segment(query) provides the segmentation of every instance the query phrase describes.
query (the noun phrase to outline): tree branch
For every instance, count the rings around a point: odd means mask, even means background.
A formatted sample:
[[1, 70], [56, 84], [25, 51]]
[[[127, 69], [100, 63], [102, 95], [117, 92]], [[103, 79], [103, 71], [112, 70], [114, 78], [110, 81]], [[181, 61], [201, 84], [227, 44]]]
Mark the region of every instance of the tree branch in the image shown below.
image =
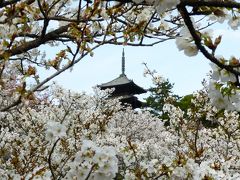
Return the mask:
[[[7, 51], [4, 53], [8, 53], [12, 56], [17, 55], [23, 53], [40, 46], [41, 45], [47, 42], [52, 40], [56, 40], [59, 36], [61, 34], [65, 32], [67, 32], [69, 25], [65, 25], [65, 26], [60, 27], [57, 29], [48, 33], [43, 37], [38, 37], [40, 38], [30, 41], [29, 41], [17, 47]], [[0, 54], [0, 59], [4, 59], [4, 54]]]
[[53, 145], [53, 147], [52, 147], [48, 157], [48, 160], [49, 168], [51, 172], [52, 176], [54, 180], [56, 179], [52, 165], [51, 158], [52, 155], [57, 144], [60, 139], [59, 137], [57, 140]]
[[[191, 20], [187, 10], [185, 6], [181, 4], [179, 6], [178, 4], [178, 9], [181, 14], [188, 29], [197, 47], [205, 57], [222, 69], [224, 69], [236, 75], [240, 75], [240, 72], [236, 70], [232, 67], [224, 64], [219, 61], [215, 56], [208, 52], [204, 46], [203, 46], [201, 42], [202, 40], [201, 38], [196, 31]], [[238, 83], [237, 85], [239, 85]]]
[[212, 0], [208, 1], [204, 0], [198, 1], [200, 0], [181, 0], [180, 6], [187, 6], [198, 7], [202, 6], [215, 7], [232, 8], [240, 8], [240, 3], [238, 3], [234, 1], [230, 1], [216, 0]]
[[0, 8], [6, 7], [6, 6], [17, 3], [18, 2], [22, 0], [16, 0], [8, 1], [2, 0], [0, 3]]

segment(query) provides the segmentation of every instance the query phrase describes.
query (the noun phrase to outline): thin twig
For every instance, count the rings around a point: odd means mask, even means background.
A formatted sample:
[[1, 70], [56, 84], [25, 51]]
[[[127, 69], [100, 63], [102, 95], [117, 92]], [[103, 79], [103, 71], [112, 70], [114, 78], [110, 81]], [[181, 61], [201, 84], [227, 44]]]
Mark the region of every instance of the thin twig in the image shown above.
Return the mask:
[[55, 148], [57, 144], [60, 139], [59, 137], [55, 143], [54, 143], [52, 148], [49, 154], [48, 159], [49, 168], [51, 172], [52, 176], [54, 180], [56, 179], [52, 165], [52, 163], [51, 158]]

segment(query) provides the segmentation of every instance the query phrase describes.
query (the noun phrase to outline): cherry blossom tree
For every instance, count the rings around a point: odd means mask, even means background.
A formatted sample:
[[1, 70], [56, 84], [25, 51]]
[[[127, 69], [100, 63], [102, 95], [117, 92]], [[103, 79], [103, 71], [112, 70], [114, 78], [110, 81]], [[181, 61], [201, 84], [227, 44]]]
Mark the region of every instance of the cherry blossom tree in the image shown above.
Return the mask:
[[[159, 119], [147, 111], [137, 111], [121, 106], [117, 99], [107, 99], [109, 92], [100, 91], [96, 89], [95, 95], [91, 96], [81, 93], [76, 93], [65, 90], [55, 84], [49, 91], [47, 101], [44, 95], [36, 102], [19, 106], [11, 111], [1, 113], [0, 154], [0, 179], [129, 179], [236, 179], [240, 178], [239, 143], [240, 132], [239, 127], [239, 115], [237, 111], [219, 110], [212, 106], [206, 90], [202, 90], [194, 94], [191, 107], [185, 112], [168, 101], [164, 106], [164, 111], [169, 115], [169, 126], [164, 126], [164, 119]], [[203, 123], [209, 122], [208, 127]]]
[[[102, 1], [86, 2], [81, 0], [77, 1], [67, 0], [53, 0], [49, 1], [31, 0], [18, 0], [14, 1], [0, 1], [0, 12], [1, 16], [0, 21], [0, 30], [1, 39], [0, 44], [1, 74], [1, 88], [8, 87], [11, 80], [12, 102], [1, 106], [1, 111], [5, 111], [17, 105], [26, 99], [34, 96], [34, 92], [42, 90], [44, 85], [52, 79], [68, 69], [72, 68], [75, 64], [82, 60], [85, 56], [89, 55], [93, 56], [93, 50], [105, 44], [145, 45], [149, 46], [158, 43], [176, 36], [176, 32], [171, 28], [165, 29], [164, 21], [160, 27], [163, 31], [160, 34], [149, 25], [153, 20], [157, 21], [159, 19], [151, 6], [140, 6], [133, 3], [118, 3]], [[42, 79], [38, 72], [42, 69], [51, 69], [55, 71], [49, 77]], [[150, 39], [155, 37], [161, 38], [148, 43], [144, 42], [145, 38]], [[178, 25], [173, 25], [176, 30]], [[3, 100], [6, 95], [2, 94]], [[146, 8], [142, 13], [143, 7]], [[12, 73], [12, 76], [7, 75]]]
[[[218, 55], [218, 47], [222, 42], [221, 35], [212, 34], [210, 30], [213, 25], [219, 23], [236, 30], [240, 24], [239, 17], [240, 2], [233, 0], [126, 0], [121, 1], [115, 0], [76, 1], [70, 0], [1, 0], [0, 5], [0, 110], [1, 127], [0, 134], [0, 179], [137, 179], [240, 179], [239, 128], [239, 59], [233, 55], [230, 59]], [[171, 97], [167, 98], [163, 107], [164, 113], [168, 113], [169, 121], [169, 126], [164, 126], [164, 120], [155, 117], [147, 111], [137, 111], [121, 106], [117, 100], [107, 98], [110, 92], [96, 90], [95, 95], [89, 96], [83, 93], [75, 93], [54, 85], [47, 88], [46, 83], [55, 77], [72, 67], [88, 55], [94, 55], [94, 50], [105, 44], [140, 46], [151, 46], [171, 39], [175, 40], [177, 48], [188, 56], [194, 56], [201, 52], [212, 64], [212, 71], [209, 82], [203, 89], [195, 93], [191, 101], [192, 106], [185, 111], [171, 103]], [[40, 69], [55, 70], [49, 77], [42, 79], [39, 73]]]
[[[224, 81], [229, 82], [227, 88], [231, 84], [230, 89], [234, 89], [239, 86], [238, 71], [239, 62], [237, 57], [227, 58], [216, 56], [217, 47], [221, 42], [221, 35], [213, 37], [209, 30], [212, 24], [227, 22], [226, 26], [230, 26], [233, 30], [237, 29], [239, 24], [238, 9], [240, 5], [238, 1], [230, 0], [212, 0], [208, 1], [202, 0], [161, 0], [157, 1], [149, 0], [127, 0], [121, 1], [103, 0], [88, 1], [76, 0], [53, 0], [49, 1], [31, 0], [5, 0], [0, 2], [0, 34], [1, 84], [2, 88], [7, 87], [8, 81], [11, 81], [12, 97], [12, 103], [8, 103], [1, 107], [1, 111], [5, 111], [17, 105], [29, 97], [33, 98], [36, 91], [42, 90], [45, 84], [55, 77], [72, 67], [87, 55], [94, 56], [94, 49], [106, 44], [141, 46], [150, 46], [167, 40], [174, 39], [179, 50], [184, 52], [187, 56], [192, 56], [196, 55], [200, 52], [210, 61], [217, 66], [215, 70], [221, 72], [220, 74], [229, 78]], [[54, 71], [50, 76], [44, 79], [40, 77], [39, 73], [40, 69], [53, 69]], [[4, 77], [11, 71], [12, 76]], [[222, 92], [222, 88], [216, 90]], [[213, 83], [222, 84], [218, 81]], [[16, 79], [14, 84], [12, 79]]]

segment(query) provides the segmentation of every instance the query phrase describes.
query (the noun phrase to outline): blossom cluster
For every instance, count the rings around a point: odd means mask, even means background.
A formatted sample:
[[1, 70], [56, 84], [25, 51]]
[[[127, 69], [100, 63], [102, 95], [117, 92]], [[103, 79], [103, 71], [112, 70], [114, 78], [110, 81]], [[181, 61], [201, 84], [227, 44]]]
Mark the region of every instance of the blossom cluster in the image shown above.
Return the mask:
[[88, 140], [84, 140], [81, 149], [81, 151], [77, 152], [75, 156], [73, 161], [69, 164], [70, 169], [67, 173], [66, 175], [66, 179], [86, 179], [89, 177], [90, 179], [101, 180], [101, 179], [105, 180], [109, 179], [113, 179], [118, 171], [118, 159], [117, 159], [115, 150], [112, 146], [99, 147], [93, 142]]
[[[181, 0], [133, 0], [133, 3], [116, 3], [102, 1], [86, 2], [68, 0], [50, 1], [2, 1], [0, 12], [0, 118], [0, 179], [127, 179], [131, 180], [138, 179], [240, 179], [239, 128], [239, 107], [240, 97], [239, 90], [236, 86], [239, 77], [227, 69], [239, 70], [239, 62], [235, 57], [227, 63], [220, 58], [215, 58], [215, 51], [221, 40], [220, 36], [213, 43], [211, 33], [203, 30], [209, 26], [210, 21], [223, 23], [226, 19], [233, 30], [238, 29], [240, 22], [238, 8], [216, 8], [204, 6], [200, 8], [190, 7], [187, 20], [178, 10]], [[166, 40], [175, 38], [178, 49], [188, 56], [196, 56], [199, 51], [192, 33], [200, 37], [200, 44], [210, 52], [209, 56], [226, 68], [220, 68], [213, 65], [213, 70], [208, 89], [195, 93], [189, 108], [184, 110], [168, 101], [164, 105], [164, 113], [168, 113], [169, 125], [164, 124], [165, 120], [155, 117], [147, 110], [134, 110], [129, 107], [122, 107], [118, 101], [107, 97], [110, 91], [96, 91], [94, 95], [90, 96], [83, 93], [75, 93], [56, 86], [51, 86], [49, 91], [41, 92], [44, 84], [61, 73], [70, 68], [88, 54], [93, 55], [92, 50], [104, 44], [109, 43], [137, 45], [144, 45], [145, 39], [158, 39], [152, 45]], [[194, 22], [193, 15], [205, 15], [209, 18], [206, 27]], [[41, 82], [37, 71], [41, 68], [47, 70], [55, 70], [53, 74]], [[47, 56], [42, 47], [56, 51], [54, 57]], [[155, 85], [165, 81], [161, 76], [152, 79]], [[195, 29], [190, 32], [188, 27], [192, 25]], [[148, 70], [144, 74], [155, 74]]]
[[208, 90], [208, 94], [211, 100], [212, 105], [213, 105], [219, 109], [235, 110], [239, 111], [240, 92], [239, 91], [234, 84], [237, 80], [236, 76], [232, 73], [218, 67], [214, 64], [211, 64], [212, 70], [211, 74], [211, 78], [209, 81]]
[[180, 37], [178, 37], [177, 36], [176, 41], [177, 49], [178, 47], [179, 51], [182, 51], [183, 50], [185, 55], [190, 56], [194, 56], [198, 54], [198, 49], [193, 41], [192, 37], [190, 33], [186, 27], [184, 27], [180, 32]]
[[[153, 5], [156, 9], [156, 11], [160, 14], [164, 13], [164, 12], [173, 8], [176, 8], [177, 4], [181, 3], [180, 2], [180, 0], [159, 0], [161, 1], [157, 0], [145, 0], [146, 3], [150, 5]], [[134, 0], [132, 1], [138, 4], [142, 3], [143, 2], [145, 1], [143, 0]]]
[[205, 90], [197, 92], [192, 100], [192, 106], [186, 112], [168, 102], [164, 107], [164, 111], [168, 113], [170, 120], [169, 126], [164, 125], [164, 119], [159, 119], [146, 110], [133, 110], [129, 107], [122, 107], [117, 100], [108, 99], [109, 92], [96, 90], [93, 96], [71, 92], [55, 85], [49, 92], [48, 100], [38, 102], [30, 106], [26, 104], [10, 112], [1, 113], [0, 120], [5, 122], [0, 134], [1, 141], [0, 146], [0, 179], [7, 179], [11, 178], [20, 179], [112, 179], [116, 178], [133, 180], [134, 179], [201, 179], [205, 178], [222, 179], [235, 179], [240, 177], [238, 170], [240, 164], [238, 151], [240, 134], [239, 127], [239, 117], [238, 112], [226, 110], [220, 111], [212, 106]]

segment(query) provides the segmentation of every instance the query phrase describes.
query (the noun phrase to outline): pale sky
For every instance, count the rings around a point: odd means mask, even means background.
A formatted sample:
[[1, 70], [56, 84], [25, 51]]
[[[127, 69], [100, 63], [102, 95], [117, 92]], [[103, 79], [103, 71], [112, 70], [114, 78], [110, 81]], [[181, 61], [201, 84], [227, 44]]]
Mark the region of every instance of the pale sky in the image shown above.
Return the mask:
[[[171, 83], [175, 84], [173, 89], [174, 93], [181, 96], [189, 94], [202, 88], [202, 84], [201, 83], [204, 78], [208, 79], [207, 75], [210, 70], [209, 61], [204, 58], [200, 53], [195, 57], [188, 57], [183, 54], [183, 52], [179, 52], [175, 44], [175, 40], [171, 40], [152, 47], [133, 47], [125, 46], [126, 70], [126, 75], [140, 86], [146, 89], [152, 85], [150, 76], [147, 78], [143, 76], [144, 69], [143, 62], [146, 62], [151, 70], [155, 69], [159, 75], [169, 79]], [[123, 46], [105, 45], [94, 51], [94, 56], [85, 58], [75, 66], [72, 72], [65, 72], [53, 80], [65, 88], [80, 92], [84, 91], [88, 93], [92, 93], [92, 87], [110, 81], [119, 76], [121, 72], [121, 59]], [[217, 30], [217, 34], [225, 34], [223, 38], [227, 43], [220, 46], [217, 52], [226, 55], [225, 57], [230, 57], [232, 53], [238, 55], [240, 48], [238, 44], [240, 36], [238, 31], [228, 31], [219, 29], [221, 30]]]
[[[151, 70], [155, 69], [159, 75], [169, 79], [171, 83], [174, 83], [174, 92], [179, 95], [185, 95], [201, 88], [202, 87], [201, 82], [206, 76], [210, 69], [207, 61], [202, 58], [202, 56], [198, 56], [193, 58], [186, 57], [182, 52], [179, 52], [175, 45], [174, 41], [170, 41], [151, 47], [124, 47], [125, 51], [126, 65], [126, 75], [136, 83], [146, 89], [152, 85], [150, 76], [147, 78], [143, 76], [144, 68], [143, 62], [146, 62]], [[92, 88], [93, 86], [107, 82], [119, 76], [121, 72], [121, 59], [123, 46], [106, 45], [96, 50], [93, 57], [86, 57], [83, 61], [76, 65], [71, 73], [66, 72], [54, 80], [66, 88], [72, 89], [76, 91], [81, 91], [92, 92]]]

